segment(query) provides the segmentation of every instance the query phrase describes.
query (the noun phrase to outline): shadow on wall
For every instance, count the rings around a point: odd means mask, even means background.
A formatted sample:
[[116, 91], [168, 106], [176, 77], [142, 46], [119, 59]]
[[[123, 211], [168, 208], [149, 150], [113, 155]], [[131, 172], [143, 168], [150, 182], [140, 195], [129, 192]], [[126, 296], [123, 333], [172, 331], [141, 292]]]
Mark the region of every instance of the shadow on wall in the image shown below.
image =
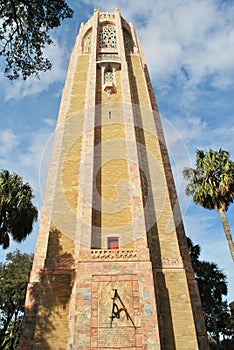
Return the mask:
[[[27, 293], [25, 311], [23, 331], [20, 341], [19, 349], [23, 350], [28, 349], [40, 350], [45, 349], [65, 349], [68, 337], [68, 322], [69, 304], [74, 278], [74, 260], [72, 254], [65, 252], [61, 243], [64, 235], [53, 226], [50, 231], [47, 256], [44, 270], [36, 273], [36, 282], [29, 284]], [[36, 266], [36, 260], [33, 265]]]
[[[144, 131], [142, 110], [140, 104], [138, 86], [134, 72], [131, 57], [128, 57], [128, 67], [130, 72], [132, 91], [131, 89], [132, 98], [134, 103], [133, 107], [134, 113], [135, 132], [137, 144], [138, 157], [140, 161], [140, 173], [144, 210], [145, 221], [147, 229], [147, 239], [151, 262], [153, 267], [155, 295], [157, 300], [156, 304], [157, 310], [160, 341], [162, 348], [174, 350], [176, 349], [174, 329], [172, 319], [172, 313], [168, 289], [165, 276], [163, 272], [156, 272], [158, 262], [162, 263], [161, 246], [158, 231], [156, 213], [154, 209], [154, 200], [147, 152], [147, 146], [145, 138], [145, 134], [147, 134], [147, 130]], [[156, 109], [156, 102], [154, 108]]]

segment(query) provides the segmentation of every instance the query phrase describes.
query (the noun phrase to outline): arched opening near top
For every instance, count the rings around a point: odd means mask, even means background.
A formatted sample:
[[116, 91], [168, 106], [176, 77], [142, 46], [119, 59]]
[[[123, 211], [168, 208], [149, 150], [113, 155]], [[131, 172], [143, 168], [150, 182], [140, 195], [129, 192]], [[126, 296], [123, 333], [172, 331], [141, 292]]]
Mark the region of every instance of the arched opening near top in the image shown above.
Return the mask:
[[110, 64], [112, 63], [107, 63], [103, 73], [103, 87], [104, 91], [105, 91], [110, 95], [116, 92], [115, 72], [115, 65]]
[[92, 31], [91, 29], [87, 31], [87, 32], [84, 36], [82, 46], [82, 52], [85, 53], [90, 53], [91, 51], [91, 43]]
[[124, 28], [123, 31], [124, 44], [126, 52], [126, 53], [130, 53], [134, 51], [134, 42], [132, 38], [132, 36], [129, 31]]

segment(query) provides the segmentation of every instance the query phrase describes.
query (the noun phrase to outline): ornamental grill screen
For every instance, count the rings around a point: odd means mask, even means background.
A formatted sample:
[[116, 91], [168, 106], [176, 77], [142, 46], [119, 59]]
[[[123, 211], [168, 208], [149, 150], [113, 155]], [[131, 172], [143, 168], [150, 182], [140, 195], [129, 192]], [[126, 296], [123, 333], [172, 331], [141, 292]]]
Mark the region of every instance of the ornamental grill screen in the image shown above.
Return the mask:
[[116, 37], [116, 33], [115, 26], [110, 24], [105, 24], [107, 25], [103, 25], [100, 30], [99, 47], [102, 48], [117, 48]]
[[113, 72], [109, 71], [106, 71], [104, 75], [104, 83], [111, 82], [115, 81], [114, 80], [114, 77]]

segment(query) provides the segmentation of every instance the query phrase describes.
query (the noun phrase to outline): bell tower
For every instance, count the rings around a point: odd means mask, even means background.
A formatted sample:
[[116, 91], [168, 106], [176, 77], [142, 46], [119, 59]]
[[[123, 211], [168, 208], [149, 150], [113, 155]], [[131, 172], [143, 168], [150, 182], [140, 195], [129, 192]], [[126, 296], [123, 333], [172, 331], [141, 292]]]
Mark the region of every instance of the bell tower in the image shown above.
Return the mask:
[[26, 298], [24, 326], [19, 349], [24, 350], [89, 350], [189, 350], [208, 350], [206, 335], [199, 296], [190, 260], [168, 155], [156, 102], [143, 53], [133, 27], [122, 18], [118, 8], [112, 13], [95, 11], [92, 17], [81, 25], [71, 57], [60, 107], [42, 211], [35, 256]]

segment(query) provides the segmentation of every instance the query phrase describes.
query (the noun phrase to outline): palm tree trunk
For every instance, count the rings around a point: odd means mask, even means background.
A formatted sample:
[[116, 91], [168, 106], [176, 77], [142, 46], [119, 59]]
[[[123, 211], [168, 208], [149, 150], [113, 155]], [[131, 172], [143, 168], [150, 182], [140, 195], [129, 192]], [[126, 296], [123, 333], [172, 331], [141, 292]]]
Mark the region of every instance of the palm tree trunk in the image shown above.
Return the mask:
[[211, 307], [212, 320], [213, 324], [213, 329], [215, 334], [216, 344], [216, 349], [219, 350], [220, 350], [219, 334], [219, 333], [216, 320], [215, 315], [214, 309], [215, 308]]
[[216, 320], [215, 315], [214, 309], [211, 305], [211, 311], [212, 319], [213, 327], [215, 328], [213, 328], [215, 336], [216, 344], [216, 349], [219, 350], [220, 350], [219, 337], [219, 333]]
[[232, 259], [234, 263], [234, 244], [232, 238], [231, 232], [230, 229], [225, 212], [224, 210], [220, 209], [219, 208], [219, 212], [221, 217], [223, 227], [226, 237], [232, 258]]

